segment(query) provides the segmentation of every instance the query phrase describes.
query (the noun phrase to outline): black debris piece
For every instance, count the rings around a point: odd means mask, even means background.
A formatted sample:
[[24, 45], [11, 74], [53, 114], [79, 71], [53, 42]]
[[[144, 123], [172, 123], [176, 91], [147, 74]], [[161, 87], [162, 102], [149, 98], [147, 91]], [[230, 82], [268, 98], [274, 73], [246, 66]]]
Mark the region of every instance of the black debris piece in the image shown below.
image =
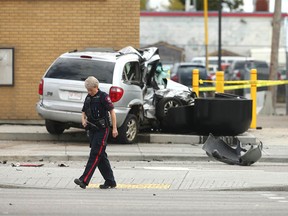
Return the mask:
[[69, 165], [62, 163], [57, 165], [59, 166], [57, 167], [69, 167]]
[[207, 155], [217, 160], [228, 164], [235, 165], [249, 166], [254, 163], [258, 161], [261, 157], [262, 155], [262, 151], [263, 145], [261, 141], [259, 144], [247, 144], [244, 146], [248, 146], [248, 149], [244, 148], [242, 148], [242, 144], [239, 139], [235, 137], [237, 141], [235, 148], [229, 145], [223, 140], [219, 137], [215, 138], [211, 133], [203, 145], [202, 149], [205, 150]]

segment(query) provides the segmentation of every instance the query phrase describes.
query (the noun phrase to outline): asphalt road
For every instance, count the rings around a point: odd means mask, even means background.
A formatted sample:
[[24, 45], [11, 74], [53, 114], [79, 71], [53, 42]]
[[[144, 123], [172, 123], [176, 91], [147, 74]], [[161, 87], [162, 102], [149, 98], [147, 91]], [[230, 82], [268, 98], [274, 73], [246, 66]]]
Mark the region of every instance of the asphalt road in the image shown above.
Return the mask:
[[260, 216], [269, 215], [287, 215], [288, 207], [287, 202], [288, 192], [242, 192], [232, 191], [228, 192], [210, 191], [198, 191], [182, 190], [178, 191], [148, 190], [121, 190], [117, 189], [105, 190], [71, 190], [23, 189], [0, 189], [0, 215], [99, 215], [103, 216], [120, 215], [174, 215], [211, 215], [215, 216], [220, 215], [262, 215]]

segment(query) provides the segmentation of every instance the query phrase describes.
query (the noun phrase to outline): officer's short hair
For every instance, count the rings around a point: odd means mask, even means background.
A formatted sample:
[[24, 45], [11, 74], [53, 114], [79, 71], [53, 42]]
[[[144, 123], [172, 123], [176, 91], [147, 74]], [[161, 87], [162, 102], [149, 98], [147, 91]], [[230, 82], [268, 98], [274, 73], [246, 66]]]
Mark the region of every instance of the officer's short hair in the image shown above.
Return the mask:
[[97, 87], [97, 89], [99, 85], [99, 81], [93, 76], [89, 76], [85, 81], [85, 85], [86, 89], [93, 88]]

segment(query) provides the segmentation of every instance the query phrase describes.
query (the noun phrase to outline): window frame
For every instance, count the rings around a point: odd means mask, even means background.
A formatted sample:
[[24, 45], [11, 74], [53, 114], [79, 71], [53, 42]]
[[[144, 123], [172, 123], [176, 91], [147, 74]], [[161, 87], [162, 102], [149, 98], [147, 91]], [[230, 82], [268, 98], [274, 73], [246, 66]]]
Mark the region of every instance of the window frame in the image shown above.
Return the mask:
[[[14, 47], [0, 47], [0, 86], [14, 86]], [[8, 54], [7, 61], [7, 66], [5, 66], [9, 69], [7, 71], [2, 71], [1, 65], [2, 61], [5, 61], [5, 52], [7, 56]], [[1, 75], [2, 75], [1, 73], [3, 72], [5, 77], [6, 73], [8, 74], [8, 78], [6, 82], [5, 83], [5, 79], [3, 83], [2, 84]], [[3, 52], [4, 54], [1, 53]], [[4, 65], [3, 67], [5, 67]]]

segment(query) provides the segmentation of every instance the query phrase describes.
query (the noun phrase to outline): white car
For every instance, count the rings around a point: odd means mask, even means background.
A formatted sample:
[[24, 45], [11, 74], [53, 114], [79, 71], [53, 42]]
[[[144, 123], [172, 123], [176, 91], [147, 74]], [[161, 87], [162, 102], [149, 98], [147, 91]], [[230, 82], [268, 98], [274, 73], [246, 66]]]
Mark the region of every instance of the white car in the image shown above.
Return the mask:
[[[51, 65], [45, 73], [40, 82], [39, 87], [39, 91], [40, 99], [36, 106], [37, 112], [45, 121], [46, 127], [49, 133], [54, 134], [61, 134], [66, 129], [70, 127], [82, 127], [81, 122], [81, 111], [87, 92], [84, 85], [84, 80], [89, 76], [94, 76], [100, 81], [99, 88], [108, 93], [114, 105], [117, 118], [117, 125], [119, 133], [118, 140], [121, 143], [132, 143], [136, 141], [139, 128], [150, 127], [161, 127], [161, 119], [167, 112], [170, 107], [189, 104], [193, 103], [191, 91], [185, 86], [178, 84], [177, 87], [173, 81], [165, 79], [161, 86], [157, 81], [157, 68], [160, 58], [157, 48], [153, 47], [141, 50], [137, 50], [132, 47], [127, 47], [118, 51], [97, 49], [93, 49], [81, 51], [74, 51], [62, 54]], [[161, 106], [156, 105], [165, 96], [165, 104], [162, 100]]]

